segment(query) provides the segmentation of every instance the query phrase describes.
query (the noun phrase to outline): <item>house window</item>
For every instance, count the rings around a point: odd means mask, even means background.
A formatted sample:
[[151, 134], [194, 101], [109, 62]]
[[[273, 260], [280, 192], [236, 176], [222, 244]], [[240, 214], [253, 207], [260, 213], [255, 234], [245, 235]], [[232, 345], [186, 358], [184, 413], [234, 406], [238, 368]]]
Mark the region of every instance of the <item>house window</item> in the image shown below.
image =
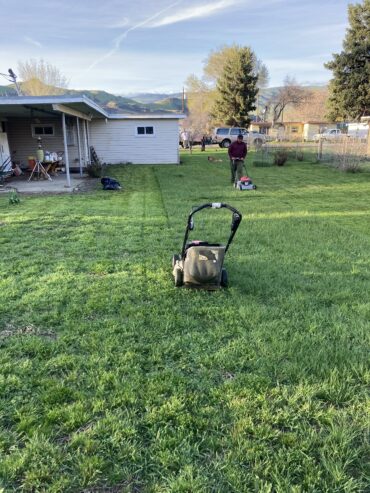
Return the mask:
[[139, 136], [154, 136], [154, 127], [152, 126], [139, 126], [137, 127], [136, 128], [136, 135]]
[[67, 124], [66, 127], [66, 136], [67, 144], [68, 146], [72, 146], [75, 145], [75, 128], [73, 124]]
[[292, 126], [291, 129], [291, 133], [298, 133], [299, 130], [297, 126]]
[[32, 125], [32, 137], [42, 137], [40, 136], [47, 137], [53, 137], [54, 135], [54, 125], [44, 125], [34, 124], [36, 125]]

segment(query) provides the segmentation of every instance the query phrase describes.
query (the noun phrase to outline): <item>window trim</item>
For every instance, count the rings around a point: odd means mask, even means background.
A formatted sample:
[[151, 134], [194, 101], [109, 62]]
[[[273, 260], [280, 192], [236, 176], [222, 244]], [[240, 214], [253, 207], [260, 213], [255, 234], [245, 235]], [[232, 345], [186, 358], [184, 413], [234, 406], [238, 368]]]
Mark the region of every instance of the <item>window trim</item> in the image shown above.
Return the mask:
[[[53, 124], [31, 124], [31, 130], [33, 139], [34, 138], [39, 138], [37, 137], [46, 138], [55, 137], [55, 125]], [[46, 134], [44, 133], [40, 134], [36, 134], [35, 132], [35, 128], [37, 127], [51, 127], [52, 129], [52, 134]]]
[[[156, 133], [155, 132], [155, 126], [153, 125], [136, 125], [135, 128], [135, 136], [141, 138], [151, 138], [155, 137]], [[152, 128], [153, 129], [153, 133], [146, 133], [146, 129], [144, 134], [139, 134], [138, 131], [139, 128], [144, 128], [144, 129], [148, 128]]]

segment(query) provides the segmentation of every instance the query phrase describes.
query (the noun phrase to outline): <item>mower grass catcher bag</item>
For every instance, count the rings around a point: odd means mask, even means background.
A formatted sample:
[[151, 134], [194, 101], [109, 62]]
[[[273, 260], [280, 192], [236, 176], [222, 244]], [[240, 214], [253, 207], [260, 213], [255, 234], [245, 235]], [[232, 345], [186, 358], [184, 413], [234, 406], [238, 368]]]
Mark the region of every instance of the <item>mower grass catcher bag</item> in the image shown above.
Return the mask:
[[119, 182], [116, 180], [112, 178], [108, 177], [104, 177], [100, 179], [104, 190], [121, 190], [122, 188]]
[[205, 285], [219, 287], [221, 280], [221, 274], [225, 253], [225, 246], [193, 246], [187, 250], [187, 262], [184, 263], [184, 284], [196, 286]]
[[[231, 206], [227, 204], [219, 202], [213, 202], [194, 207], [188, 218], [183, 244], [182, 250], [180, 254], [174, 254], [172, 258], [172, 262], [174, 281], [176, 287], [183, 286], [200, 289], [213, 290], [228, 286], [228, 278], [227, 271], [223, 266], [225, 256], [237, 230], [242, 219], [241, 213]], [[215, 209], [221, 209], [225, 208], [230, 210], [232, 214], [231, 229], [229, 238], [226, 245], [204, 241], [188, 241], [189, 233], [194, 230], [194, 214], [208, 208]]]

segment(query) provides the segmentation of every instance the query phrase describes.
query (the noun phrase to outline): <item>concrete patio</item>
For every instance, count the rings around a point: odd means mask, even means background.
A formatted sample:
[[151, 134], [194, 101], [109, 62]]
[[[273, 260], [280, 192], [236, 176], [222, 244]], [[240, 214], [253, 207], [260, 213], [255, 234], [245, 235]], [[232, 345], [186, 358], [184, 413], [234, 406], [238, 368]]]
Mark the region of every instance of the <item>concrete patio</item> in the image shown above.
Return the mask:
[[33, 179], [32, 181], [28, 181], [28, 174], [26, 178], [24, 175], [17, 177], [12, 177], [6, 181], [3, 185], [0, 185], [0, 193], [15, 190], [20, 193], [30, 194], [34, 194], [53, 193], [51, 194], [68, 193], [95, 189], [99, 180], [90, 177], [86, 175], [83, 176], [71, 174], [70, 179], [71, 183], [71, 187], [67, 187], [65, 174], [60, 174], [52, 177], [52, 181], [41, 179]]

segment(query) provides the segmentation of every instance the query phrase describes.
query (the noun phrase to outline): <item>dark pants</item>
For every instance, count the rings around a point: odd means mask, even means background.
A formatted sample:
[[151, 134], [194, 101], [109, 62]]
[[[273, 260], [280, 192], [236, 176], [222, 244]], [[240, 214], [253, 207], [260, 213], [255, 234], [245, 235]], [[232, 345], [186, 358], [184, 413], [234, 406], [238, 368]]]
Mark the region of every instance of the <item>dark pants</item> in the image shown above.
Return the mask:
[[235, 183], [240, 180], [240, 179], [243, 175], [243, 170], [244, 160], [238, 159], [233, 159], [235, 160], [230, 160], [231, 178], [231, 183]]

